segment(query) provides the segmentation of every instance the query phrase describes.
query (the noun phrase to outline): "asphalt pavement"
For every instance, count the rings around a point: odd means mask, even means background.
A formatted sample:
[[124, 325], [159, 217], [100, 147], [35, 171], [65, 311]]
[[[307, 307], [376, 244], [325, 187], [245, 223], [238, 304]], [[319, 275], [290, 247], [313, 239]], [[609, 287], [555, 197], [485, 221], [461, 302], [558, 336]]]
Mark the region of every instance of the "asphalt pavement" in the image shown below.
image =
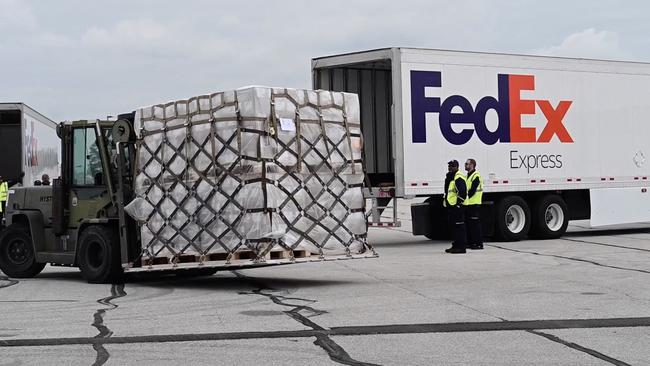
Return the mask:
[[368, 237], [381, 257], [374, 259], [339, 261], [221, 272], [213, 276], [189, 279], [172, 276], [130, 278], [125, 284], [91, 285], [84, 282], [76, 269], [48, 267], [37, 278], [14, 280], [0, 274], [0, 366], [41, 365], [503, 365], [650, 365], [650, 225], [622, 227], [617, 230], [593, 230], [581, 222], [573, 224], [564, 239], [510, 243], [488, 242], [484, 250], [461, 255], [444, 254], [449, 243], [411, 236], [408, 206], [400, 213], [404, 226], [392, 229], [372, 229]]

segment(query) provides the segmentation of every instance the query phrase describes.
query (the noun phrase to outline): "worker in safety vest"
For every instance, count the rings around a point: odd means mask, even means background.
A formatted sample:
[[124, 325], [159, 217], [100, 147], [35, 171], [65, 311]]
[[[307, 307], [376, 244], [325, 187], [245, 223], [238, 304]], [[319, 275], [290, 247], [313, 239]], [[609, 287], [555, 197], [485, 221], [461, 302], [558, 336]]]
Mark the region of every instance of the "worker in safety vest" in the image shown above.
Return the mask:
[[453, 240], [452, 247], [445, 250], [448, 253], [466, 253], [466, 247], [467, 241], [465, 223], [465, 203], [467, 195], [467, 189], [465, 177], [459, 170], [459, 164], [457, 160], [448, 161], [448, 172], [445, 181], [445, 192], [443, 205], [447, 208], [450, 228], [453, 235]]
[[465, 169], [467, 172], [467, 188], [468, 190], [466, 204], [466, 218], [468, 245], [468, 249], [483, 249], [483, 244], [480, 219], [480, 208], [482, 203], [483, 185], [482, 179], [478, 171], [476, 171], [476, 161], [473, 159], [468, 159], [465, 163]]
[[4, 179], [1, 175], [0, 178], [0, 226], [6, 207], [6, 203], [8, 196], [9, 187], [8, 182], [4, 180]]
[[2, 223], [2, 219], [6, 211], [6, 206], [9, 192], [9, 188], [13, 186], [18, 184], [22, 184], [22, 181], [25, 174], [22, 171], [18, 179], [6, 179], [0, 175], [0, 226]]

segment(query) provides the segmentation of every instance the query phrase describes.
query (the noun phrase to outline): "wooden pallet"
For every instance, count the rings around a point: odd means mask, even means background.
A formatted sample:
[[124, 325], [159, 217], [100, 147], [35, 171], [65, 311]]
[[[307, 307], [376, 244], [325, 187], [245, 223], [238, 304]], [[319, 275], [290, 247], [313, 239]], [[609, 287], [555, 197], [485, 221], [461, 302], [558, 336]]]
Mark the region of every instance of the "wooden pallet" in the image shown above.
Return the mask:
[[[192, 254], [184, 254], [176, 257], [175, 263], [179, 264], [184, 263], [189, 263], [210, 262], [219, 261], [224, 262], [228, 260], [229, 253], [212, 253], [203, 257], [203, 261], [201, 261], [201, 256]], [[173, 257], [155, 257], [153, 258], [143, 258], [140, 265], [145, 266], [172, 264]], [[291, 250], [273, 250], [265, 255], [264, 259], [271, 260], [276, 260], [289, 259], [291, 256]], [[256, 257], [256, 253], [252, 251], [239, 251], [232, 254], [230, 261], [245, 260], [251, 260]], [[293, 252], [294, 258], [302, 258], [311, 257], [312, 253], [305, 250], [294, 250]]]

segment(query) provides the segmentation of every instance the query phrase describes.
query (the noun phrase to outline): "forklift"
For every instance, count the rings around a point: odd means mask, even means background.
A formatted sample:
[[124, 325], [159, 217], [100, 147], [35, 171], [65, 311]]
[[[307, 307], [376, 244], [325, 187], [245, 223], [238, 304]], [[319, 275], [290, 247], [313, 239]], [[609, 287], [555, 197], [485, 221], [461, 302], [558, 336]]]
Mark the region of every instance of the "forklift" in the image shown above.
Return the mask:
[[[46, 265], [79, 267], [83, 276], [89, 283], [114, 283], [123, 279], [125, 274], [144, 272], [155, 272], [183, 277], [210, 276], [218, 271], [324, 261], [324, 255], [313, 256], [306, 250], [285, 250], [260, 254], [251, 250], [226, 253], [190, 254], [176, 253], [173, 259], [148, 256], [142, 246], [139, 223], [125, 212], [125, 208], [135, 197], [134, 187], [137, 170], [137, 141], [134, 126], [135, 112], [119, 115], [116, 121], [87, 120], [62, 123], [57, 126], [57, 134], [61, 142], [61, 176], [52, 180], [54, 185], [10, 188], [5, 214], [5, 229], [0, 232], [0, 270], [10, 277], [29, 278], [38, 275]], [[328, 260], [363, 258], [376, 258], [374, 250], [353, 255], [331, 256]]]
[[21, 278], [33, 277], [40, 273], [46, 264], [79, 267], [84, 278], [91, 283], [108, 283], [120, 280], [123, 273], [123, 264], [133, 264], [140, 256], [137, 223], [125, 214], [124, 207], [133, 197], [135, 143], [136, 139], [133, 127], [134, 113], [119, 116], [117, 121], [86, 120], [62, 123], [57, 126], [57, 134], [60, 139], [62, 153], [61, 176], [53, 180], [53, 186], [43, 186], [11, 188], [5, 214], [5, 228], [0, 235], [0, 270], [10, 277]]

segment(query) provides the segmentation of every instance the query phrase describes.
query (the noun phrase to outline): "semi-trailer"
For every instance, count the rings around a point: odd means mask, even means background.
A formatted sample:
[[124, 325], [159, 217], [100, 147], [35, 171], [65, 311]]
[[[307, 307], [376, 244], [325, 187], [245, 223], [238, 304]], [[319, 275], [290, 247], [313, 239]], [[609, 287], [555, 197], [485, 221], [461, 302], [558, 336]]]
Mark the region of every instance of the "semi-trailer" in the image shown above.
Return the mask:
[[[408, 48], [387, 48], [312, 59], [313, 88], [349, 92], [359, 94], [369, 182], [367, 193], [380, 207], [372, 210], [377, 213], [397, 198], [424, 197], [427, 201], [412, 205], [413, 234], [440, 238], [447, 232], [446, 218], [442, 204], [446, 166], [449, 160], [475, 159], [484, 181], [482, 216], [485, 231], [502, 240], [520, 240], [529, 235], [540, 238], [555, 238], [564, 234], [569, 220], [589, 219], [592, 227], [650, 221], [650, 165], [647, 160], [650, 155], [650, 105], [646, 97], [650, 91], [650, 64], [646, 63]], [[389, 221], [377, 214], [370, 217], [370, 225], [384, 226], [399, 224], [395, 216]]]

